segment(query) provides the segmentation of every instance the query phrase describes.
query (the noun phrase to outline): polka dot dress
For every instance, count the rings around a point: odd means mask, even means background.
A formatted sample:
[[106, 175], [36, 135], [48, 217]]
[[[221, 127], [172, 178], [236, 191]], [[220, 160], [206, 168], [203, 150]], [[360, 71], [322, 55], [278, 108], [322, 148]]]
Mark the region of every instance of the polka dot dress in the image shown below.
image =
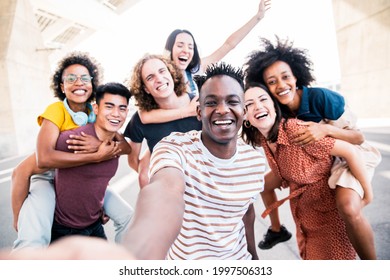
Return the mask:
[[282, 123], [279, 128], [279, 135], [275, 152], [273, 155], [264, 137], [261, 140], [270, 166], [274, 172], [282, 177], [283, 181], [283, 187], [290, 187], [290, 205], [293, 217], [296, 224], [297, 240], [299, 250], [301, 258], [307, 260], [317, 260], [321, 259], [332, 260], [351, 260], [356, 259], [356, 254], [348, 238], [344, 222], [339, 215], [336, 205], [335, 194], [335, 190], [329, 188], [328, 183], [328, 179], [330, 175], [333, 159], [330, 153], [335, 141], [333, 138], [326, 137], [312, 144], [304, 146], [298, 146], [290, 143], [290, 135], [301, 128], [297, 123], [297, 119], [288, 119], [285, 128]]

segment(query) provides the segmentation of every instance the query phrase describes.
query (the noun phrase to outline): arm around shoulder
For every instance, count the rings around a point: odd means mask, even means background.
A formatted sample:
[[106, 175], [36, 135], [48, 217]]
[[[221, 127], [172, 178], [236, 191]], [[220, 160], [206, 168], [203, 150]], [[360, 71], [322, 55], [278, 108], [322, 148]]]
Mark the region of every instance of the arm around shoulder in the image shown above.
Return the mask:
[[143, 124], [159, 123], [163, 123], [179, 119], [183, 118], [182, 117], [182, 110], [179, 108], [175, 109], [156, 109], [149, 111], [143, 111], [139, 110], [138, 112], [140, 119]]

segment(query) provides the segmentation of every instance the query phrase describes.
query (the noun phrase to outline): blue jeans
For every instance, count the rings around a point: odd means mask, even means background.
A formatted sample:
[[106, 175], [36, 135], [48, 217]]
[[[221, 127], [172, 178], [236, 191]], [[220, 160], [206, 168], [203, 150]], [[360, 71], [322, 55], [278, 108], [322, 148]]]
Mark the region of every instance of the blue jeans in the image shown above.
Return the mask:
[[[49, 246], [51, 238], [51, 232], [55, 208], [55, 193], [53, 185], [54, 169], [41, 174], [31, 176], [30, 184], [30, 191], [22, 206], [18, 219], [18, 235], [13, 245], [13, 252], [28, 247], [40, 248]], [[119, 244], [129, 224], [133, 214], [133, 209], [121, 196], [109, 188], [107, 188], [103, 205], [105, 212], [111, 219], [114, 223], [115, 231], [115, 241]]]
[[103, 226], [101, 222], [100, 217], [98, 220], [89, 226], [85, 227], [86, 228], [79, 229], [68, 227], [60, 224], [55, 221], [54, 220], [53, 225], [51, 233], [51, 243], [63, 237], [71, 235], [81, 235], [86, 236], [97, 237], [105, 239], [107, 239], [106, 235], [105, 234]]
[[51, 237], [50, 235], [53, 221], [55, 206], [55, 193], [53, 185], [54, 181], [54, 170], [50, 170], [44, 173], [31, 176], [29, 193], [22, 206], [18, 218], [18, 233], [17, 238], [14, 242], [13, 249], [17, 250], [29, 247], [39, 248], [40, 247], [45, 247], [49, 245]]

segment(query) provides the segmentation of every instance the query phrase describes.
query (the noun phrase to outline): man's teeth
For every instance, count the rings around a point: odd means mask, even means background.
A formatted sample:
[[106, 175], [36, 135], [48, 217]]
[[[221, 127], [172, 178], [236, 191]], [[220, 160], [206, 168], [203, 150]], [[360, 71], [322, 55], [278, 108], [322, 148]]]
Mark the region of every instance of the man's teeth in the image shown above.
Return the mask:
[[167, 88], [169, 86], [166, 84], [164, 84], [162, 85], [158, 87], [157, 86], [157, 90], [163, 90]]
[[277, 95], [282, 96], [287, 94], [291, 91], [290, 90], [286, 90], [282, 92]]
[[214, 123], [217, 125], [225, 125], [230, 124], [233, 122], [230, 120], [222, 120], [224, 121], [220, 120], [222, 121], [215, 121]]
[[115, 124], [119, 124], [121, 122], [118, 120], [110, 120], [111, 123]]

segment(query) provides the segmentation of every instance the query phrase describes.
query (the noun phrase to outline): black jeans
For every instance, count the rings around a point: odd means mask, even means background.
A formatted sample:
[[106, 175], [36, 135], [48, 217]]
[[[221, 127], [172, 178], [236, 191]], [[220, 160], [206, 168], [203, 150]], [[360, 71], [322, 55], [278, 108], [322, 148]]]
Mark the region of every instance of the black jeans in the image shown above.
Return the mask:
[[74, 235], [92, 236], [107, 239], [103, 226], [100, 219], [99, 218], [96, 222], [89, 226], [85, 228], [81, 229], [77, 229], [65, 226], [60, 224], [53, 220], [53, 224], [51, 234], [51, 243], [60, 238], [65, 236]]

